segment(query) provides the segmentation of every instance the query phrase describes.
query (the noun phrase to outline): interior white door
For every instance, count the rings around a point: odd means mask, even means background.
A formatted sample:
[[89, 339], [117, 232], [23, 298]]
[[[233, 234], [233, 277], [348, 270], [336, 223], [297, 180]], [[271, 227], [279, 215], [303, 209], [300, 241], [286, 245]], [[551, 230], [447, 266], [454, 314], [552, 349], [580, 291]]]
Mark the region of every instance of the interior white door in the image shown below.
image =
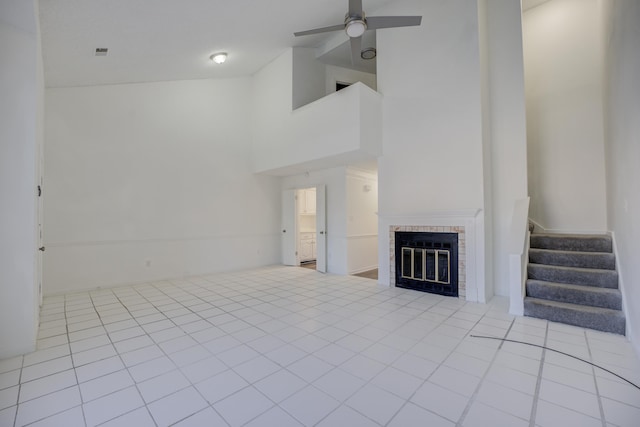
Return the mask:
[[316, 186], [316, 270], [321, 272], [326, 273], [327, 269], [327, 240], [326, 217], [326, 188], [323, 184]]
[[43, 170], [43, 153], [42, 146], [40, 143], [38, 150], [38, 173], [37, 200], [36, 207], [37, 205], [37, 219], [38, 223], [37, 230], [37, 240], [38, 248], [36, 257], [37, 257], [37, 268], [36, 272], [38, 299], [39, 305], [42, 306], [43, 300], [43, 258], [45, 247], [44, 248], [43, 231]]
[[282, 263], [285, 265], [291, 265], [295, 266], [299, 265], [297, 253], [296, 223], [297, 215], [296, 190], [284, 190], [282, 194], [281, 238], [282, 258]]

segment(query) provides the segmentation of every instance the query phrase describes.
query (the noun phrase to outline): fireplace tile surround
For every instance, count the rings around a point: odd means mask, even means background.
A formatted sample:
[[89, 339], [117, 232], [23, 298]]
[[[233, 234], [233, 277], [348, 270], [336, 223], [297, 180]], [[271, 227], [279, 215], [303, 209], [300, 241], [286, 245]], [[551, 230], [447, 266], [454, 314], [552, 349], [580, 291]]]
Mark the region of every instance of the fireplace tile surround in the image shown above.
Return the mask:
[[458, 298], [467, 301], [485, 303], [492, 295], [491, 291], [486, 288], [485, 279], [485, 242], [484, 213], [483, 209], [469, 209], [435, 210], [414, 213], [378, 212], [380, 241], [378, 254], [379, 260], [379, 273], [378, 280], [379, 284], [392, 287], [396, 287], [395, 248], [395, 232], [409, 232], [454, 233], [458, 234]]

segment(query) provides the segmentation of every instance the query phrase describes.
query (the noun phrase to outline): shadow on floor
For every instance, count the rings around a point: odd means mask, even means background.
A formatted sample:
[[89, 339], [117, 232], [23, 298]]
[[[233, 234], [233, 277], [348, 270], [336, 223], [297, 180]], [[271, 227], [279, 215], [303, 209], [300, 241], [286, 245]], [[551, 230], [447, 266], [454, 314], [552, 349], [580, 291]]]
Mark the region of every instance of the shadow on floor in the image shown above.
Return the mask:
[[371, 279], [377, 280], [378, 278], [378, 269], [375, 269], [367, 271], [361, 273], [355, 274], [353, 275], [356, 276]]
[[300, 262], [300, 267], [311, 269], [316, 269], [316, 261], [315, 260], [313, 261]]

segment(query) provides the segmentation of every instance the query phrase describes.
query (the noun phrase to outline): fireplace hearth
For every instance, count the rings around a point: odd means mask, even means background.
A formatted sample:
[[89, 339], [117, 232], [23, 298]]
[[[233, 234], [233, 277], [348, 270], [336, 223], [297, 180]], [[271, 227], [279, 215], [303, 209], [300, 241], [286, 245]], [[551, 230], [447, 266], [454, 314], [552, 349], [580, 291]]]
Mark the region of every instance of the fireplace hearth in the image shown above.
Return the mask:
[[395, 233], [395, 285], [400, 287], [448, 296], [458, 297], [458, 234], [441, 232], [415, 232], [404, 231]]

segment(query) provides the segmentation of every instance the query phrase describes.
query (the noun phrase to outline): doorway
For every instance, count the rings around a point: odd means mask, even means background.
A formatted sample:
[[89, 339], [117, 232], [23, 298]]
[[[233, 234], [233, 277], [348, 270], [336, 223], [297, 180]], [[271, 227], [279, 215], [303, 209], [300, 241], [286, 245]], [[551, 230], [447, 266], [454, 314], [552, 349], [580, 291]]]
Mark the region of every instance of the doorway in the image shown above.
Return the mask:
[[297, 222], [298, 224], [296, 237], [298, 245], [299, 262], [301, 267], [317, 269], [317, 240], [316, 217], [316, 187], [301, 189], [296, 190], [297, 208]]
[[319, 186], [284, 191], [282, 197], [282, 254], [283, 264], [311, 268], [321, 272], [326, 272], [326, 197], [324, 184]]

